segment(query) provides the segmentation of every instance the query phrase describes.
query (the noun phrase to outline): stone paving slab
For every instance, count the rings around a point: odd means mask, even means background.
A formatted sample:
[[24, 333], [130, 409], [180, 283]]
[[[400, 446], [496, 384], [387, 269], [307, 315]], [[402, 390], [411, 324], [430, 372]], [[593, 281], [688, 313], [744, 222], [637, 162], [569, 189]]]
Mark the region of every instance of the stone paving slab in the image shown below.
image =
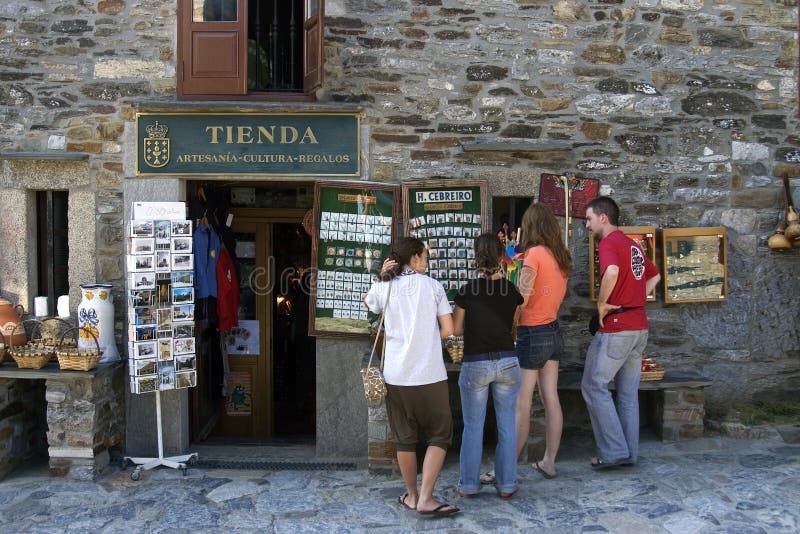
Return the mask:
[[800, 446], [777, 440], [746, 440], [718, 437], [671, 444], [651, 440], [642, 443], [640, 465], [595, 473], [588, 465], [588, 451], [574, 446], [560, 455], [558, 478], [546, 481], [529, 465], [520, 465], [521, 489], [512, 501], [499, 500], [493, 488], [485, 487], [478, 498], [468, 500], [457, 497], [454, 490], [458, 477], [457, 454], [451, 453], [437, 488], [437, 496], [462, 508], [462, 512], [452, 518], [429, 519], [402, 508], [395, 500], [403, 491], [399, 477], [370, 476], [366, 471], [253, 471], [191, 468], [185, 477], [178, 471], [162, 468], [144, 473], [137, 483], [128, 478], [130, 471], [115, 470], [97, 482], [77, 482], [48, 477], [45, 469], [22, 469], [0, 482], [0, 533], [12, 533], [251, 532], [299, 534], [309, 532], [362, 532], [395, 533], [436, 531], [469, 532], [523, 532], [738, 533], [797, 532], [800, 528]]

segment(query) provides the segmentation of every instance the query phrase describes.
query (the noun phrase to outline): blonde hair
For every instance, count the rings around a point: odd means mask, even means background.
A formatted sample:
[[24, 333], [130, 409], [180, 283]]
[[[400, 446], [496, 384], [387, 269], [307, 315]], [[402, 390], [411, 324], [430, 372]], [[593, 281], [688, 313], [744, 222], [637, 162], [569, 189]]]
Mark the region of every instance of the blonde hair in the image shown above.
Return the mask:
[[561, 235], [561, 229], [553, 213], [549, 207], [540, 203], [532, 203], [523, 215], [521, 224], [522, 232], [521, 246], [525, 251], [535, 246], [545, 246], [551, 251], [561, 271], [568, 278], [573, 268], [573, 263], [570, 253], [563, 243]]

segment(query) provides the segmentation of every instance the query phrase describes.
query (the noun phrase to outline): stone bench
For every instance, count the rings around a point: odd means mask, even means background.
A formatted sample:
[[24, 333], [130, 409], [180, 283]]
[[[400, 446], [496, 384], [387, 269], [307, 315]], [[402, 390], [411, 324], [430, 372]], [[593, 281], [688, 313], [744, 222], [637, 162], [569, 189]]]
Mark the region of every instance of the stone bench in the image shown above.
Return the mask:
[[57, 363], [48, 363], [42, 370], [21, 369], [13, 362], [0, 364], [0, 480], [22, 461], [36, 453], [48, 453], [50, 475], [81, 479], [93, 479], [109, 464], [109, 448], [121, 445], [124, 434], [126, 373], [125, 366], [120, 363], [101, 365], [90, 371], [61, 371]]
[[[668, 370], [662, 380], [641, 382], [639, 386], [641, 421], [647, 422], [664, 442], [678, 441], [704, 436], [704, 388], [712, 384], [711, 379]], [[527, 446], [528, 458], [539, 458], [543, 455], [545, 446], [545, 426], [544, 409], [540, 401], [535, 400], [532, 407], [531, 418], [531, 430]], [[564, 408], [564, 392], [576, 392], [579, 398], [582, 371], [562, 371], [559, 375], [559, 383], [558, 387]], [[581, 396], [579, 403], [572, 403], [573, 409], [576, 404], [580, 404], [588, 419], [588, 412]], [[613, 381], [608, 388], [614, 390]]]

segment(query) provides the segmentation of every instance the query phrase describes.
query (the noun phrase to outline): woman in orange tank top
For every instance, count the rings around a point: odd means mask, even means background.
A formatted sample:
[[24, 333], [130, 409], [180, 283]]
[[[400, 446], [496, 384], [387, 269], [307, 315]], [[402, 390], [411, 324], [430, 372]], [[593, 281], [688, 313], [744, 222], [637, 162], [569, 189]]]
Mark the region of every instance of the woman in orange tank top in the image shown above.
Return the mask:
[[516, 409], [518, 456], [527, 442], [530, 429], [530, 415], [532, 399], [537, 383], [540, 387], [540, 395], [545, 409], [546, 429], [546, 449], [542, 459], [531, 464], [546, 478], [556, 477], [555, 459], [560, 445], [563, 423], [563, 417], [557, 390], [559, 363], [564, 348], [563, 334], [558, 322], [558, 311], [566, 293], [567, 281], [573, 266], [571, 257], [562, 240], [560, 226], [549, 207], [535, 202], [525, 212], [522, 219], [521, 244], [525, 252], [519, 287], [525, 302], [518, 308], [519, 318], [517, 333], [516, 349], [522, 371], [522, 382]]

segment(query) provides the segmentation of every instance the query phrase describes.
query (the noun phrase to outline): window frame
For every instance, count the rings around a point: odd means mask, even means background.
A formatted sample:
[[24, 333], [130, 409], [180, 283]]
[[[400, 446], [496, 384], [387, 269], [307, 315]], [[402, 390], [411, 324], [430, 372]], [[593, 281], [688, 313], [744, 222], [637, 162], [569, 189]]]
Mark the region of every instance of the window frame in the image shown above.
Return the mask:
[[[193, 22], [192, 17], [192, 0], [178, 0], [177, 13], [177, 69], [176, 73], [177, 99], [182, 100], [210, 100], [308, 102], [316, 100], [316, 91], [322, 86], [324, 74], [324, 0], [316, 0], [316, 12], [310, 17], [308, 12], [313, 0], [303, 0], [303, 39], [304, 47], [302, 60], [303, 66], [303, 92], [294, 93], [280, 92], [248, 92], [247, 85], [248, 80], [247, 65], [248, 59], [247, 40], [248, 0], [237, 0], [238, 22]], [[224, 45], [236, 40], [236, 64], [223, 76], [215, 78], [211, 75], [193, 76], [200, 59], [193, 54], [198, 42], [204, 37], [215, 40]], [[207, 43], [204, 50], [224, 53], [224, 49]], [[206, 87], [232, 87], [232, 90], [215, 89], [207, 92]]]

